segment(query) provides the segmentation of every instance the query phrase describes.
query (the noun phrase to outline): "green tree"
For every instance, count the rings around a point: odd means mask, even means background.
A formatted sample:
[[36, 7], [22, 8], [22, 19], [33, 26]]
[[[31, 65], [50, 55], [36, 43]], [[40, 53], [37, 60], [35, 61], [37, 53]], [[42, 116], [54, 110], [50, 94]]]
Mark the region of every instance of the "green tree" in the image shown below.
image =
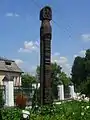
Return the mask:
[[85, 93], [85, 94], [90, 96], [90, 89], [89, 91], [90, 85], [90, 49], [87, 49], [86, 52], [85, 57], [81, 57], [79, 56], [75, 58], [72, 68], [72, 80], [73, 82], [76, 86], [77, 90], [81, 92], [81, 93]]
[[52, 80], [52, 88], [53, 98], [56, 99], [57, 99], [58, 95], [57, 85], [60, 84], [61, 80], [60, 79], [61, 70], [62, 68], [58, 65], [56, 64], [58, 63], [52, 63], [51, 70], [52, 70], [51, 74], [52, 72], [51, 76]]
[[40, 82], [40, 66], [37, 66], [36, 71], [36, 75], [38, 78], [37, 77], [37, 82]]
[[[57, 84], [58, 86], [61, 82], [62, 80], [63, 84], [67, 85], [70, 81], [70, 78], [68, 77], [67, 76], [64, 72], [61, 72], [61, 69], [63, 68], [59, 67], [61, 66], [56, 63], [52, 63], [51, 66], [51, 71], [52, 85], [52, 90], [53, 96], [56, 100], [57, 99], [58, 93], [57, 88]], [[40, 68], [38, 65], [37, 68], [36, 72], [39, 77], [39, 81], [40, 79]]]
[[90, 49], [87, 49], [86, 52], [85, 58], [88, 60], [90, 60]]
[[86, 49], [85, 61], [85, 67], [86, 77], [90, 77], [90, 49], [88, 49], [87, 51]]
[[64, 85], [69, 85], [71, 81], [71, 78], [67, 76], [64, 72], [61, 72], [60, 77], [61, 82], [62, 81]]
[[[59, 76], [60, 72], [61, 74], [61, 70], [62, 68], [58, 65], [56, 64], [58, 63], [52, 63], [51, 66], [51, 75], [52, 81], [53, 79], [55, 83], [57, 83], [60, 81]], [[40, 82], [40, 66], [37, 66], [36, 73], [39, 79]], [[57, 78], [57, 76], [58, 76], [58, 77]], [[55, 82], [55, 81], [56, 81], [57, 82]]]
[[22, 78], [22, 86], [25, 87], [30, 87], [32, 83], [36, 83], [36, 79], [35, 76], [34, 76], [27, 74], [23, 74], [21, 78]]
[[72, 68], [72, 80], [74, 84], [78, 86], [79, 85], [82, 83], [80, 82], [85, 80], [85, 59], [79, 56], [75, 58]]

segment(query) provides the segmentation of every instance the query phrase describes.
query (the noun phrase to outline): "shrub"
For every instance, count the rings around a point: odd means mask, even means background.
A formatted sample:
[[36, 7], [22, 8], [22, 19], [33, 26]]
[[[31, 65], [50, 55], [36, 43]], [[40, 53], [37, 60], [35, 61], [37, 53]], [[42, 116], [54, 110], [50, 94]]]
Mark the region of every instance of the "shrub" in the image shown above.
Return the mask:
[[32, 106], [33, 108], [36, 104], [39, 105], [40, 105], [40, 88], [36, 90], [35, 88], [34, 94], [32, 100]]
[[[3, 120], [20, 120], [21, 114], [21, 110], [17, 108], [4, 108], [6, 109], [1, 109], [2, 119]], [[0, 118], [0, 120], [1, 120], [1, 119]]]
[[[90, 103], [88, 102], [80, 101], [82, 102], [76, 101], [72, 101], [68, 102], [61, 102], [61, 104], [52, 105], [48, 106], [39, 107], [36, 112], [31, 110], [30, 113], [31, 113], [30, 116], [30, 120], [90, 120]], [[21, 114], [21, 110], [18, 108], [8, 108], [4, 109], [1, 109], [2, 113], [2, 120], [20, 120]], [[0, 119], [1, 120], [1, 117]]]
[[27, 97], [25, 96], [21, 93], [22, 94], [18, 94], [16, 98], [16, 106], [22, 109], [24, 109], [26, 107]]

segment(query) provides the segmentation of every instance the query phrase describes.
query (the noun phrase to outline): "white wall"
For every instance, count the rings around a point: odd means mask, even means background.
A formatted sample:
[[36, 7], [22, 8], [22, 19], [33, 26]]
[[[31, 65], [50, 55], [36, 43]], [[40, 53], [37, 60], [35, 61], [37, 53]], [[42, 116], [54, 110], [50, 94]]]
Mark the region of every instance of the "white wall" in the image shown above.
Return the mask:
[[22, 85], [21, 84], [21, 74], [20, 73], [8, 72], [1, 72], [0, 70], [0, 85], [3, 85], [3, 81], [2, 81], [6, 74], [7, 74], [14, 77], [14, 86]]

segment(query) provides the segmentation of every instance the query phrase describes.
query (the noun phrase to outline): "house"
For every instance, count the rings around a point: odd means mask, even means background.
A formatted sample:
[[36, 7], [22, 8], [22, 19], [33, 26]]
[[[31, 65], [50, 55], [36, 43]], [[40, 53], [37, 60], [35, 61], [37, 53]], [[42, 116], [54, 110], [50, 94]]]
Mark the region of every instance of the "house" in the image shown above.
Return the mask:
[[1, 58], [0, 56], [0, 85], [4, 85], [3, 80], [5, 77], [6, 76], [8, 75], [9, 76], [13, 77], [14, 85], [15, 86], [20, 86], [21, 84], [21, 74], [23, 73], [21, 69], [19, 68], [15, 62], [16, 61], [5, 59], [7, 58]]

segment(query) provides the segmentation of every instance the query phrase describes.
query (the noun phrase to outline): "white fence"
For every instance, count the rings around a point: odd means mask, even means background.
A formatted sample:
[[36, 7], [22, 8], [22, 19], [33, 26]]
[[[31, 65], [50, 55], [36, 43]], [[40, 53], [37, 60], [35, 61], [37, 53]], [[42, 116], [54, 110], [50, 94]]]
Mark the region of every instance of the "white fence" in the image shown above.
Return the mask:
[[[14, 102], [15, 97], [14, 99], [15, 96], [14, 93], [14, 89], [13, 80], [9, 81], [5, 81], [7, 82], [4, 81], [5, 88], [5, 105], [8, 106], [14, 106], [15, 105]], [[58, 100], [65, 100], [65, 94], [64, 89], [65, 89], [63, 84], [61, 85], [56, 86], [58, 87]], [[74, 85], [70, 85], [68, 86], [69, 90], [70, 99], [73, 98], [75, 98]], [[40, 88], [40, 85], [39, 86]]]
[[[65, 89], [63, 84], [57, 86], [58, 88], [58, 100], [65, 100]], [[67, 98], [72, 99], [76, 97], [76, 94], [74, 90], [74, 85], [69, 85], [68, 88], [69, 89], [68, 94], [68, 98], [67, 96], [66, 100]]]

